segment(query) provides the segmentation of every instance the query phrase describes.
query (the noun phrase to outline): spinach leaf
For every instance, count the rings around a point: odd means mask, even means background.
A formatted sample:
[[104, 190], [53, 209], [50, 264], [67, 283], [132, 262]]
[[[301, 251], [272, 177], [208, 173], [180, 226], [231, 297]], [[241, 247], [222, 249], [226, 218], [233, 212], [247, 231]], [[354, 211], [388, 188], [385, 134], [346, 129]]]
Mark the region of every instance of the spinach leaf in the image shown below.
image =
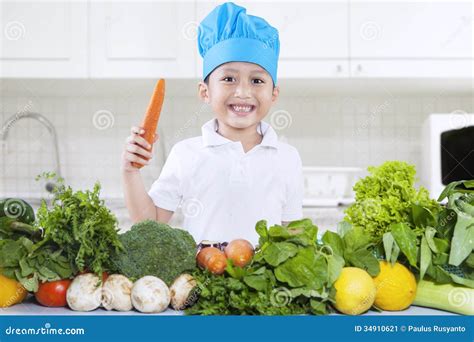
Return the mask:
[[312, 289], [321, 289], [326, 282], [327, 276], [327, 268], [326, 259], [322, 255], [315, 252], [315, 248], [311, 247], [307, 247], [300, 250], [297, 255], [288, 260], [284, 263], [275, 268], [275, 275], [278, 280], [289, 284], [290, 286], [295, 287], [305, 286]]
[[425, 238], [426, 242], [429, 247], [434, 253], [438, 253], [439, 252], [436, 244], [434, 240], [434, 237], [436, 233], [437, 232], [435, 228], [431, 227], [427, 227], [425, 230]]
[[439, 253], [432, 255], [432, 263], [435, 265], [444, 265], [448, 264], [449, 255], [445, 253]]
[[413, 205], [412, 203], [412, 218], [413, 222], [416, 227], [435, 226], [436, 224], [436, 220], [434, 216], [429, 209], [420, 205], [414, 203]]
[[342, 256], [337, 254], [335, 254], [327, 256], [328, 272], [328, 284], [331, 285], [338, 279], [341, 272], [345, 264], [345, 260]]
[[286, 239], [291, 236], [290, 235], [287, 228], [279, 225], [273, 225], [275, 226], [271, 226], [268, 230], [268, 235], [271, 241], [281, 241]]
[[466, 266], [471, 267], [469, 268], [474, 268], [474, 253], [471, 253], [467, 259], [465, 260]]
[[332, 248], [333, 254], [336, 254], [340, 256], [343, 256], [344, 250], [344, 244], [342, 238], [336, 233], [330, 231], [326, 231], [323, 236], [322, 241], [328, 246]]
[[275, 242], [267, 247], [263, 252], [263, 257], [268, 264], [275, 267], [279, 265], [283, 262], [287, 260], [287, 259], [296, 255], [298, 251], [298, 247], [292, 243], [286, 242]]
[[261, 247], [265, 242], [269, 241], [268, 240], [267, 220], [261, 220], [256, 223], [256, 231], [259, 236], [259, 243]]
[[318, 227], [314, 225], [310, 219], [304, 219], [302, 220], [294, 221], [288, 224], [287, 228], [290, 236], [286, 241], [302, 246], [308, 246], [315, 245], [317, 237]]
[[453, 194], [457, 192], [469, 193], [474, 191], [474, 180], [463, 180], [459, 181], [451, 182], [451, 183], [447, 185], [440, 195], [438, 199], [439, 202]]
[[347, 231], [343, 238], [344, 244], [347, 250], [351, 251], [355, 251], [359, 249], [367, 248], [371, 243], [371, 239], [369, 234], [365, 232], [362, 228], [358, 227], [352, 227], [352, 229]]
[[310, 305], [313, 313], [319, 315], [323, 315], [327, 314], [327, 308], [324, 302], [318, 301], [314, 299], [311, 299], [310, 301]]
[[352, 229], [352, 224], [349, 222], [345, 221], [342, 221], [337, 224], [337, 233], [343, 238], [346, 233], [346, 232]]
[[427, 274], [436, 281], [435, 282], [442, 284], [448, 284], [453, 282], [462, 285], [472, 288], [474, 288], [474, 280], [472, 279], [466, 278], [464, 274], [460, 270], [460, 269], [455, 266], [450, 267], [445, 265], [440, 265], [434, 266], [435, 265], [428, 267]]
[[391, 232], [393, 236], [395, 241], [399, 247], [401, 251], [407, 258], [411, 266], [417, 267], [417, 256], [418, 252], [416, 235], [410, 228], [407, 224], [403, 223], [391, 224]]
[[262, 291], [263, 292], [267, 291], [269, 284], [269, 282], [265, 274], [261, 274], [259, 275], [248, 275], [243, 278], [244, 283], [248, 285], [250, 287], [258, 291]]
[[443, 210], [439, 213], [438, 222], [436, 228], [439, 237], [451, 240], [454, 229], [456, 222], [456, 217], [457, 215], [455, 211], [448, 208], [444, 210]]
[[422, 280], [428, 268], [431, 264], [432, 260], [432, 254], [429, 246], [426, 237], [422, 237], [420, 248], [420, 280]]
[[400, 250], [391, 233], [392, 232], [388, 232], [383, 235], [383, 242], [385, 253], [385, 259], [389, 262], [390, 262], [392, 266], [396, 263]]
[[355, 267], [358, 267], [365, 270], [372, 276], [377, 276], [380, 271], [380, 267], [379, 262], [375, 256], [374, 256], [370, 250], [364, 249], [360, 249], [355, 251], [346, 251], [344, 255], [344, 259], [351, 265]]
[[457, 218], [451, 243], [451, 250], [449, 260], [449, 264], [457, 266], [460, 265], [463, 260], [467, 258], [474, 248], [474, 216], [471, 216], [466, 210], [465, 204], [466, 204], [464, 195], [460, 193], [456, 193], [449, 197], [448, 207], [456, 212]]
[[448, 251], [450, 246], [450, 242], [446, 239], [442, 239], [438, 238], [434, 237], [436, 238], [433, 238], [434, 243], [439, 254], [440, 253], [444, 253]]

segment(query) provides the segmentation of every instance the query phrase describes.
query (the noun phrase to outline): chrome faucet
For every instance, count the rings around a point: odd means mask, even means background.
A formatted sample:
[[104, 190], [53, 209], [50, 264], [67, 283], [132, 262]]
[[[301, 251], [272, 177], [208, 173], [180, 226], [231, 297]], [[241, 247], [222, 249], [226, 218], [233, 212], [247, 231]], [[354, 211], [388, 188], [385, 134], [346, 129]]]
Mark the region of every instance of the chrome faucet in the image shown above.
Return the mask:
[[[28, 111], [14, 114], [10, 118], [6, 120], [2, 127], [0, 131], [0, 140], [4, 145], [8, 137], [9, 131], [18, 120], [29, 118], [36, 120], [46, 127], [52, 138], [55, 156], [56, 176], [61, 177], [60, 165], [58, 145], [57, 136], [56, 131], [53, 125], [46, 117], [41, 114], [32, 112], [26, 112]], [[45, 187], [48, 192], [52, 192], [55, 186], [56, 185], [48, 181]]]

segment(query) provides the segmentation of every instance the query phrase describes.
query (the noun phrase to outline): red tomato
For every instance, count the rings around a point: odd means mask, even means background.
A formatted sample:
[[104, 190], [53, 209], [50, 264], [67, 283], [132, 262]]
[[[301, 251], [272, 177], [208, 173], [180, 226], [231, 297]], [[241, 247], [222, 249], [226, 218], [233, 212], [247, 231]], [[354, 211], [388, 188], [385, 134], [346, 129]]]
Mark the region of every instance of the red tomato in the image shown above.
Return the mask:
[[62, 307], [67, 305], [66, 294], [67, 290], [70, 285], [72, 281], [70, 280], [60, 280], [58, 281], [48, 282], [40, 284], [38, 290], [35, 294], [36, 300], [42, 305], [49, 307]]

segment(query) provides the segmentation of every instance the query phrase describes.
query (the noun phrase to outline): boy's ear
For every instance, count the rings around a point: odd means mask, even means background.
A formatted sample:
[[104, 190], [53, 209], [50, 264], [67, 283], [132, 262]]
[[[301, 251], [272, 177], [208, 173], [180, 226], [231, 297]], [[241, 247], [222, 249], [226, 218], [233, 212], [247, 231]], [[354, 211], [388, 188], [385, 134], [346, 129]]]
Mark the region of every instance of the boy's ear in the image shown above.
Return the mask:
[[206, 103], [208, 104], [210, 101], [209, 94], [209, 90], [208, 86], [205, 82], [201, 81], [198, 84], [198, 94], [201, 100]]
[[280, 90], [279, 86], [275, 86], [273, 89], [272, 96], [272, 102], [276, 102], [276, 100], [277, 100], [279, 96]]

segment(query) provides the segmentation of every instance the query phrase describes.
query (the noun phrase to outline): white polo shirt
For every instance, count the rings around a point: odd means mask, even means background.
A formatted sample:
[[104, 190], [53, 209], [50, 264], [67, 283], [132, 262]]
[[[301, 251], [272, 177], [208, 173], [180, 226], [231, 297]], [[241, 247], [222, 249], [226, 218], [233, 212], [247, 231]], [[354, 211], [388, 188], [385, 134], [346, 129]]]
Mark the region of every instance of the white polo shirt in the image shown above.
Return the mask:
[[263, 141], [245, 154], [241, 142], [234, 142], [216, 133], [217, 121], [213, 119], [202, 126], [202, 136], [184, 140], [173, 146], [159, 177], [152, 185], [149, 194], [156, 206], [174, 212], [181, 204], [184, 217], [183, 228], [189, 231], [198, 243], [203, 240], [210, 240], [223, 242], [239, 238], [247, 239], [255, 245], [258, 241], [258, 235], [255, 230], [255, 224], [263, 218], [271, 225], [302, 218], [303, 179], [301, 159], [298, 152], [294, 147], [278, 141], [277, 134], [269, 124], [262, 122], [261, 128], [263, 135]]

